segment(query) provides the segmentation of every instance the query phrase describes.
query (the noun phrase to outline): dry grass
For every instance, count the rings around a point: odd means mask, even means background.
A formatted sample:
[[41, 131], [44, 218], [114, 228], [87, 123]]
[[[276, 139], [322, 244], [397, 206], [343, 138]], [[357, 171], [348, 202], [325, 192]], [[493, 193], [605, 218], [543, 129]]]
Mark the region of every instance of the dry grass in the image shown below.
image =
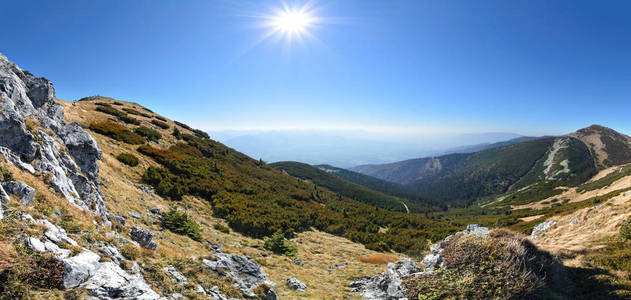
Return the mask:
[[374, 255], [364, 256], [360, 257], [359, 260], [364, 263], [373, 264], [377, 264], [384, 265], [389, 263], [394, 262], [399, 260], [399, 258], [394, 256], [383, 254], [372, 254]]
[[5, 242], [0, 242], [0, 272], [13, 265], [17, 255], [12, 245]]

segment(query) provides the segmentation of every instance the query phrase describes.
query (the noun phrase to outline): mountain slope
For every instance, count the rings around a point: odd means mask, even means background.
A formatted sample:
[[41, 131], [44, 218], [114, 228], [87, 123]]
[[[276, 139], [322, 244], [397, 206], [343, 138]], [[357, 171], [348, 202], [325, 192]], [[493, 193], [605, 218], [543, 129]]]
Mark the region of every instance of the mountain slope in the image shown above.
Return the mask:
[[420, 195], [415, 195], [410, 189], [400, 184], [391, 182], [357, 172], [342, 168], [335, 167], [330, 165], [316, 165], [316, 167], [328, 173], [371, 189], [386, 194], [408, 199], [421, 199]]
[[382, 179], [402, 184], [416, 193], [437, 200], [454, 204], [465, 205], [479, 198], [498, 194], [525, 187], [532, 184], [545, 184], [551, 187], [562, 185], [574, 186], [586, 181], [599, 170], [621, 164], [631, 162], [631, 138], [604, 127], [595, 125], [566, 136], [543, 138], [485, 150], [473, 153], [452, 154], [436, 157], [415, 159], [390, 164], [357, 166], [351, 170]]
[[344, 196], [373, 206], [391, 210], [405, 212], [409, 210], [412, 212], [429, 211], [433, 208], [428, 204], [423, 205], [420, 200], [413, 204], [406, 199], [396, 197], [372, 190], [365, 186], [351, 182], [333, 175], [328, 172], [310, 165], [296, 162], [277, 162], [270, 165], [277, 169], [282, 170], [294, 176], [303, 180], [307, 180], [319, 186], [327, 188], [332, 191]]

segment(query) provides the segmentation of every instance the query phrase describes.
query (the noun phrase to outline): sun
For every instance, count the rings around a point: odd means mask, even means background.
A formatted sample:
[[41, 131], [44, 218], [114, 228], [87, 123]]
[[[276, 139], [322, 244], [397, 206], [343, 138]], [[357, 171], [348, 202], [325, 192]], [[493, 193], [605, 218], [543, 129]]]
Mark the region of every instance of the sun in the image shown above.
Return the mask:
[[300, 34], [305, 33], [308, 28], [312, 25], [315, 19], [304, 10], [298, 10], [286, 9], [279, 12], [277, 16], [273, 17], [272, 24], [277, 31], [287, 34]]

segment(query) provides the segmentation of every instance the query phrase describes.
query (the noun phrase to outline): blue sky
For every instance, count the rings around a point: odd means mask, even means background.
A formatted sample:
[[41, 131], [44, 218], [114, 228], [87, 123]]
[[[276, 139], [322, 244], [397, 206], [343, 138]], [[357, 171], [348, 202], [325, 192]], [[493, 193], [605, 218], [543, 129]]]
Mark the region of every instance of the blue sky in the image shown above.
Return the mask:
[[[281, 1], [34, 1], [8, 1], [2, 4], [0, 51], [24, 68], [53, 80], [60, 98], [70, 100], [97, 94], [138, 102], [162, 114], [207, 130], [313, 128], [336, 129], [361, 129], [390, 132], [514, 132], [524, 134], [559, 134], [597, 123], [631, 134], [631, 88], [631, 1], [388, 1], [347, 0], [312, 2], [314, 14], [320, 20], [309, 29], [311, 37], [289, 43], [282, 35], [260, 40], [270, 28], [262, 25], [261, 16], [273, 14], [283, 5]], [[305, 1], [287, 1], [287, 6], [300, 7]]]

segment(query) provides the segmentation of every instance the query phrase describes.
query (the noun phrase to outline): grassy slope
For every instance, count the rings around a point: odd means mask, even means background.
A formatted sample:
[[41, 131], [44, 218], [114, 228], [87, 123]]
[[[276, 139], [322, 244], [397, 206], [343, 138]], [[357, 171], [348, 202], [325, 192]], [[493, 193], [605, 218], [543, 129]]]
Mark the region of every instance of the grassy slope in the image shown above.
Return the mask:
[[[298, 256], [291, 258], [274, 254], [264, 249], [262, 240], [254, 238], [236, 232], [224, 233], [212, 227], [216, 224], [228, 225], [225, 219], [217, 218], [209, 202], [197, 197], [186, 196], [180, 201], [171, 201], [156, 194], [147, 194], [138, 189], [136, 185], [142, 185], [142, 175], [147, 167], [160, 165], [152, 159], [136, 152], [137, 147], [113, 140], [105, 136], [92, 133], [103, 151], [103, 157], [99, 163], [103, 192], [107, 199], [106, 204], [109, 211], [116, 215], [121, 215], [127, 217], [127, 225], [119, 230], [125, 237], [131, 226], [139, 226], [151, 229], [155, 234], [159, 247], [156, 252], [142, 251], [138, 260], [146, 271], [145, 277], [156, 286], [161, 293], [182, 291], [160, 268], [167, 264], [172, 264], [190, 278], [197, 278], [219, 286], [224, 293], [230, 294], [230, 282], [199, 272], [198, 263], [200, 257], [208, 257], [211, 253], [209, 245], [172, 232], [168, 230], [162, 230], [159, 221], [147, 211], [152, 208], [159, 208], [166, 212], [171, 205], [186, 210], [190, 216], [200, 224], [202, 239], [223, 245], [226, 252], [251, 256], [262, 265], [272, 281], [278, 283], [277, 291], [282, 299], [328, 299], [358, 296], [349, 292], [348, 285], [356, 276], [370, 275], [380, 272], [384, 266], [361, 262], [360, 258], [378, 254], [347, 239], [319, 231], [308, 231], [298, 234], [290, 240], [298, 247]], [[65, 118], [67, 122], [75, 121], [84, 124], [106, 120], [112, 117], [105, 114], [94, 112], [96, 106], [91, 102], [62, 102], [65, 109]], [[289, 277], [295, 277], [308, 284], [308, 290], [302, 293], [291, 290], [279, 283]], [[121, 152], [133, 153], [140, 159], [140, 164], [135, 167], [126, 166], [114, 157]], [[165, 147], [176, 142], [170, 131], [152, 127], [162, 133], [161, 146]], [[126, 108], [131, 108], [153, 116], [136, 104], [119, 101]], [[129, 211], [140, 212], [144, 216], [140, 219], [129, 217]], [[135, 116], [144, 125], [149, 127], [150, 118]], [[328, 267], [338, 264], [347, 266], [328, 273]], [[304, 265], [298, 266], [291, 262], [295, 259], [301, 260]], [[86, 226], [92, 223], [86, 218]], [[68, 202], [63, 199], [59, 199], [63, 204]], [[171, 126], [176, 125], [168, 120]]]

